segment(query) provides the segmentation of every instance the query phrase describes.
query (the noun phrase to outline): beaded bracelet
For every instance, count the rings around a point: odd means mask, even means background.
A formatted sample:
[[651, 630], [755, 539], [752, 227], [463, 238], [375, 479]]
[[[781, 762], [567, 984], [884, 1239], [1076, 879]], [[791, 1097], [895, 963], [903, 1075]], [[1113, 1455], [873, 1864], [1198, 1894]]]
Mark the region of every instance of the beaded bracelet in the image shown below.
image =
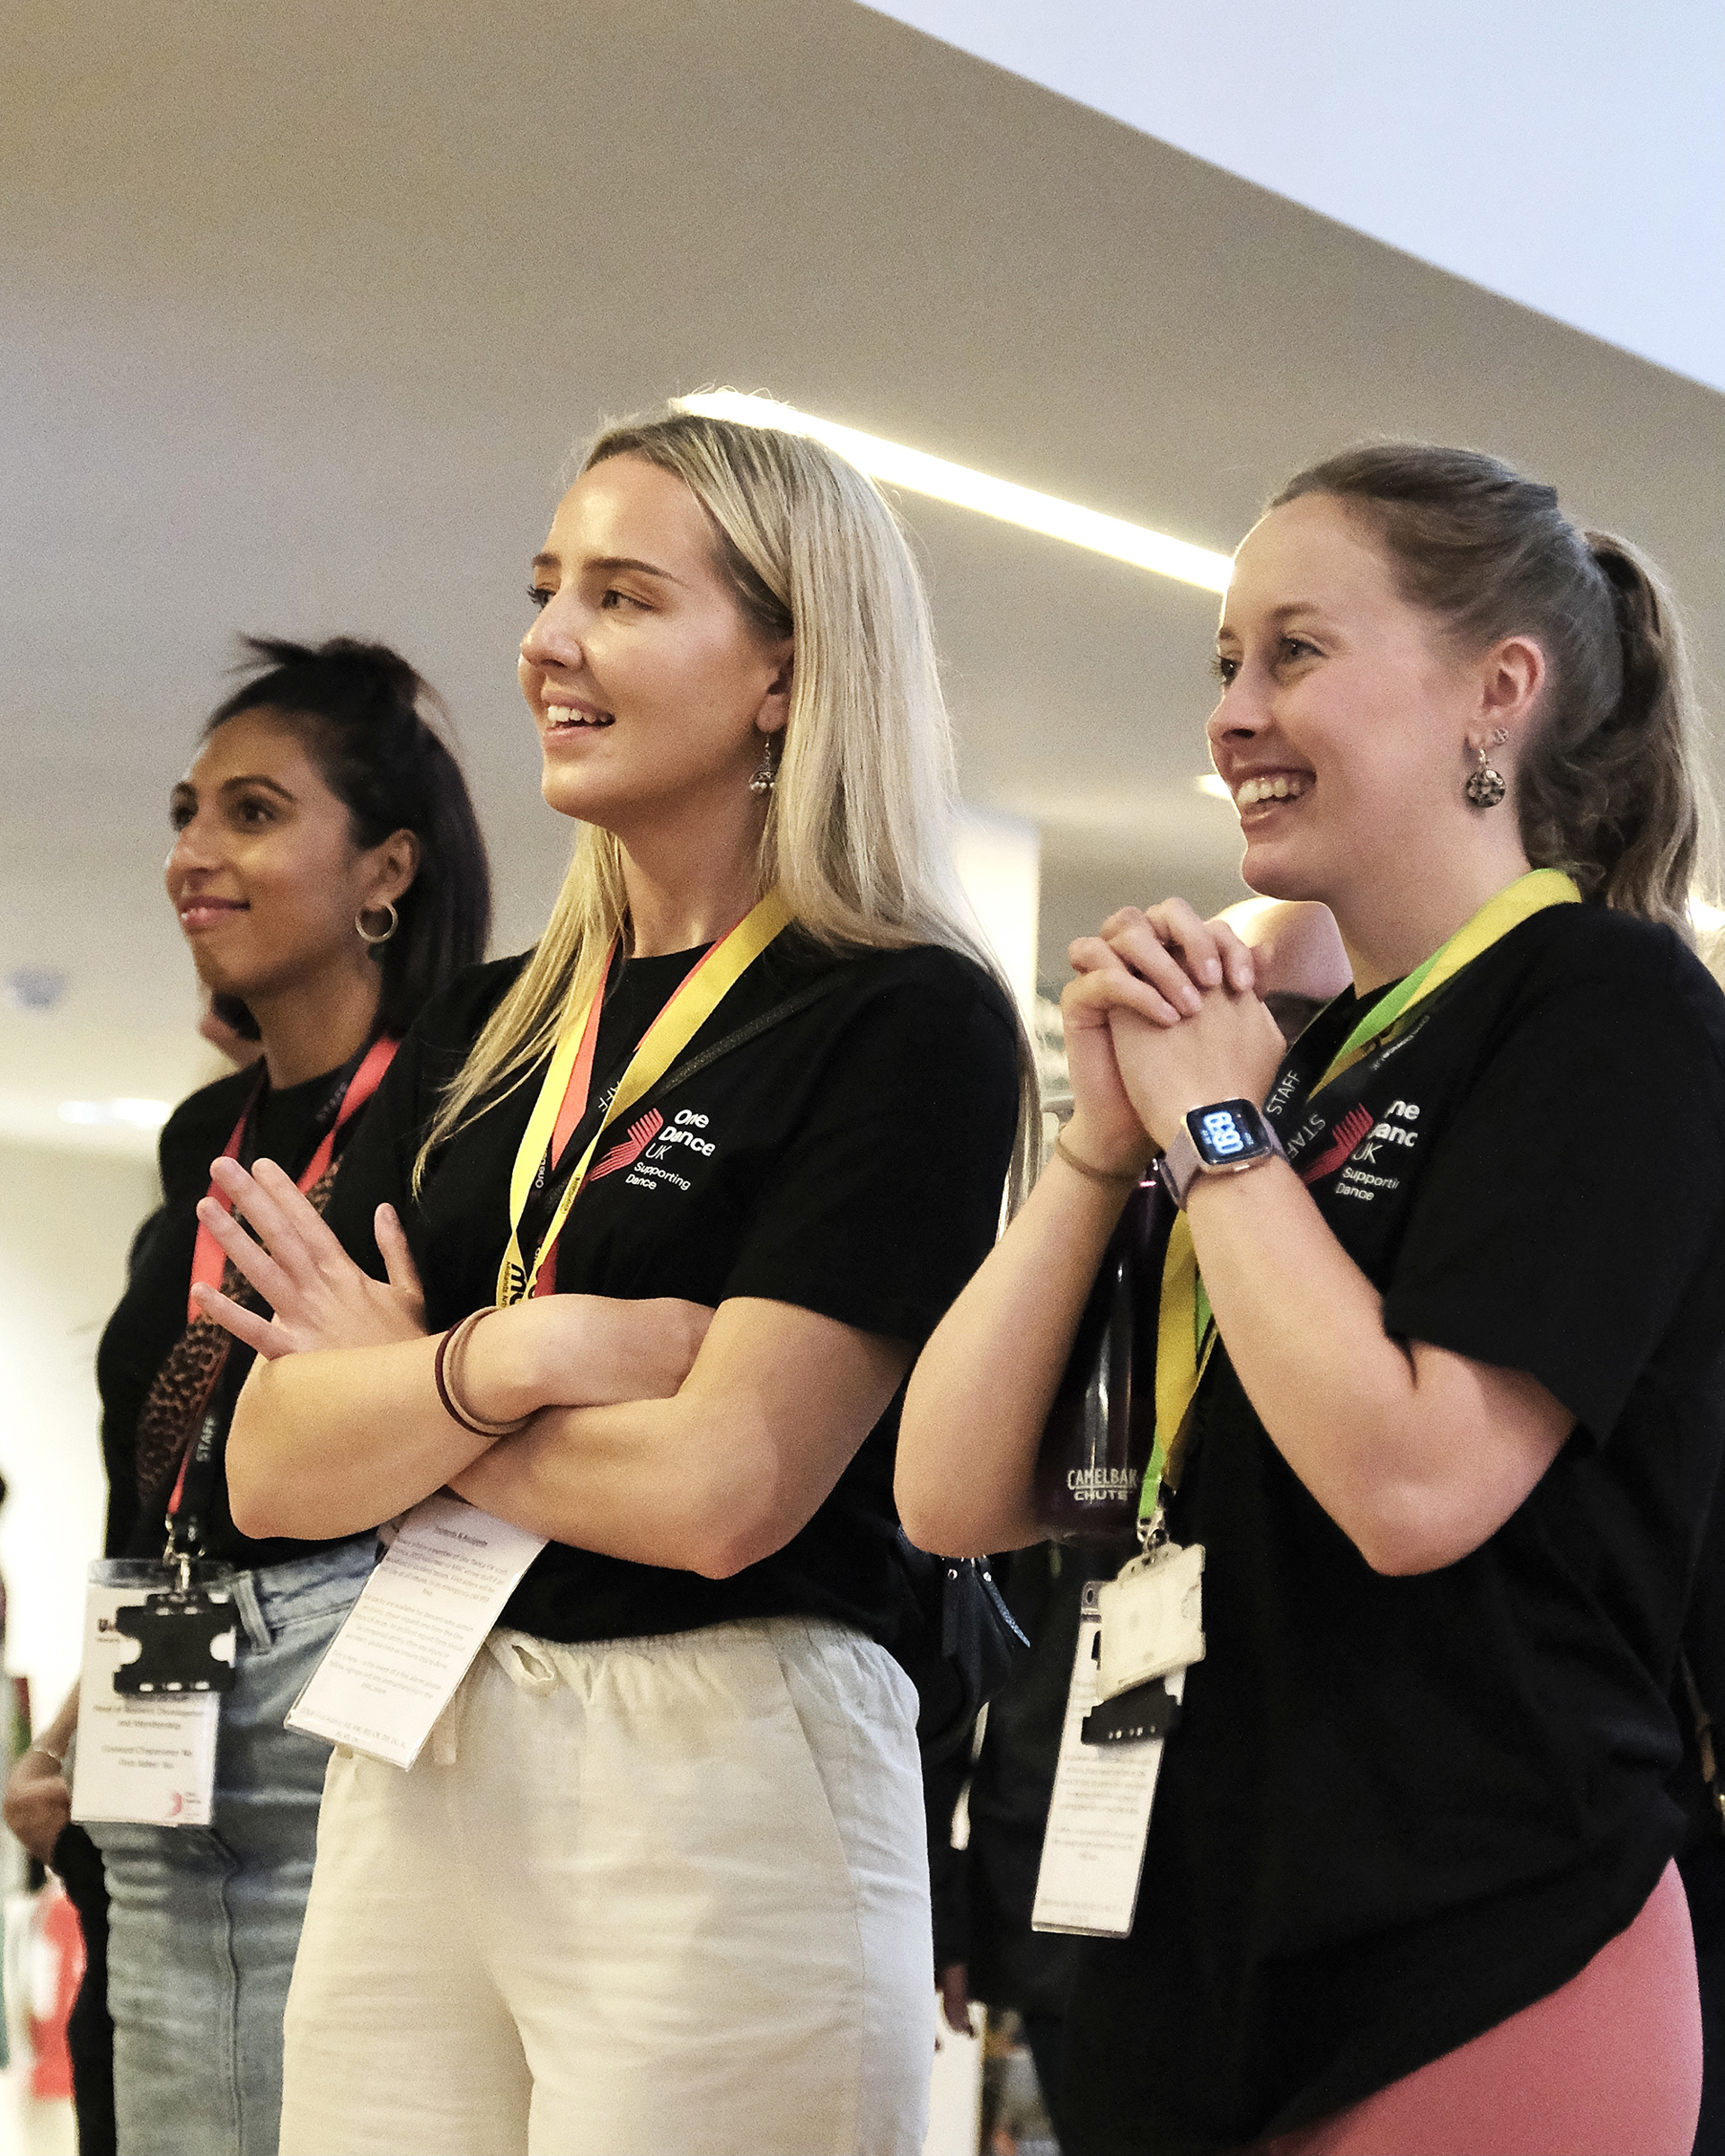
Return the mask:
[[488, 1304], [469, 1314], [443, 1335], [438, 1344], [434, 1363], [434, 1378], [439, 1401], [451, 1419], [473, 1434], [494, 1439], [509, 1436], [525, 1427], [532, 1415], [500, 1422], [489, 1420], [474, 1414], [458, 1397], [460, 1359], [467, 1340], [479, 1323], [496, 1307]]

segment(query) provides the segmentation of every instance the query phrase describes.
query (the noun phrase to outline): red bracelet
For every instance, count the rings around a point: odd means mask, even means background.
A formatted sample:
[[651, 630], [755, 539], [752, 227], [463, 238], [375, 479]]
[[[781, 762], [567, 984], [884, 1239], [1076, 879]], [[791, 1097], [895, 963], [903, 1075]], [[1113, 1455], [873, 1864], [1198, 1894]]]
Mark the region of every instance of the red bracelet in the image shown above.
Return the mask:
[[495, 1439], [516, 1434], [532, 1418], [530, 1415], [502, 1422], [491, 1421], [474, 1415], [459, 1399], [456, 1390], [460, 1356], [468, 1338], [484, 1318], [497, 1306], [486, 1305], [471, 1313], [440, 1337], [434, 1363], [434, 1381], [440, 1403], [451, 1418], [470, 1433]]

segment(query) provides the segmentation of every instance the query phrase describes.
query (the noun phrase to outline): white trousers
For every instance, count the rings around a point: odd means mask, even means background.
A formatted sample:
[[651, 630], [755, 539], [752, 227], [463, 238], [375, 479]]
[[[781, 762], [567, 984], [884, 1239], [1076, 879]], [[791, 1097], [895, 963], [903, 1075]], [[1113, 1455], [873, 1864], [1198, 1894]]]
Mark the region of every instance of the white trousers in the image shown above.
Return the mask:
[[885, 1650], [836, 1623], [784, 1618], [739, 1621], [683, 1635], [562, 1648], [510, 1630], [493, 1633], [417, 1765], [408, 1772], [338, 1750], [326, 1780], [311, 1895], [287, 2010], [281, 2156], [917, 2156], [924, 2136], [934, 2034], [926, 1856], [912, 1684]]

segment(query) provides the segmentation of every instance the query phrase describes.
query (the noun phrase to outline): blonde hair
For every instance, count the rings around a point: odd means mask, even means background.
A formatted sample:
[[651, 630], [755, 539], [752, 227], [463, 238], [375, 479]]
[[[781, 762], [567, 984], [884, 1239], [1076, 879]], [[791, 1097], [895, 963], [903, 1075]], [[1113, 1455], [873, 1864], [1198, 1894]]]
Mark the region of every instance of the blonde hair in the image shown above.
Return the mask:
[[[966, 954], [1006, 987], [956, 878], [951, 852], [956, 787], [949, 720], [940, 688], [926, 594], [891, 508], [866, 476], [819, 443], [801, 436], [683, 411], [609, 426], [588, 447], [581, 472], [617, 456], [634, 455], [683, 480], [712, 519], [717, 552], [747, 619], [768, 638], [795, 637], [792, 684], [780, 762], [759, 845], [757, 893], [779, 887], [801, 928], [835, 951], [942, 946]], [[481, 1033], [435, 1115], [415, 1170], [416, 1184], [433, 1149], [508, 1093], [551, 1051], [567, 1010], [581, 1007], [599, 985], [609, 949], [628, 925], [621, 845], [610, 832], [583, 825], [565, 880], [540, 943]], [[1034, 1061], [1019, 1021], [1020, 1109], [1012, 1180], [1014, 1197], [1025, 1188], [1040, 1126]]]

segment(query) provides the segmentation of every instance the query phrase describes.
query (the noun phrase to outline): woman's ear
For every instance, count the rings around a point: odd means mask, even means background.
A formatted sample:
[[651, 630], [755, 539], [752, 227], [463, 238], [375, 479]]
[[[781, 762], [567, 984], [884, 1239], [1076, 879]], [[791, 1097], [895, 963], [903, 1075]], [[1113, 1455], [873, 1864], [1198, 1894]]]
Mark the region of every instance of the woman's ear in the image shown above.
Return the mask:
[[1489, 731], [1502, 727], [1511, 741], [1518, 744], [1537, 707], [1546, 684], [1548, 669], [1544, 649], [1533, 638], [1519, 635], [1501, 640], [1483, 655], [1480, 675], [1479, 726]]
[[366, 902], [366, 909], [381, 908], [398, 900], [416, 879], [420, 859], [420, 844], [416, 833], [402, 827], [369, 852], [375, 878]]
[[778, 648], [778, 663], [761, 707], [755, 719], [755, 726], [763, 735], [781, 731], [786, 724], [794, 676], [794, 641], [786, 638]]

